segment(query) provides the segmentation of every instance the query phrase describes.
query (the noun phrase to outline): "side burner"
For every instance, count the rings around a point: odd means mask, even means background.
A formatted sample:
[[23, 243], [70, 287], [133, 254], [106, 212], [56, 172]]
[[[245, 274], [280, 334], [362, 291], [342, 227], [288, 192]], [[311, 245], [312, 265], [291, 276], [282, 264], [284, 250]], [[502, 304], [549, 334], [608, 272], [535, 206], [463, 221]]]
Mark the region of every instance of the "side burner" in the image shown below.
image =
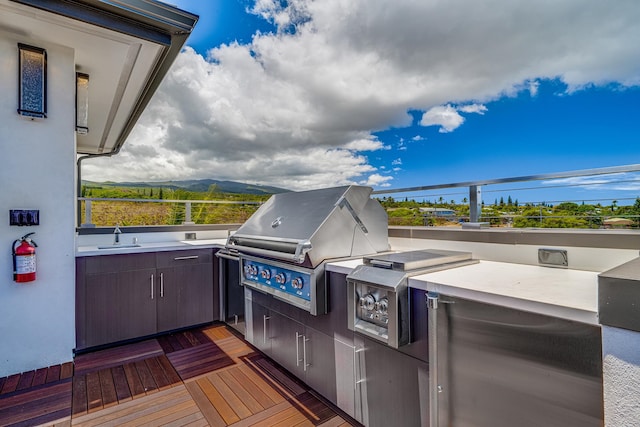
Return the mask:
[[470, 252], [430, 249], [415, 251], [389, 253], [363, 257], [364, 264], [355, 268], [347, 277], [348, 303], [348, 325], [349, 329], [381, 341], [392, 347], [397, 348], [410, 342], [410, 326], [408, 278], [412, 276], [477, 263]]

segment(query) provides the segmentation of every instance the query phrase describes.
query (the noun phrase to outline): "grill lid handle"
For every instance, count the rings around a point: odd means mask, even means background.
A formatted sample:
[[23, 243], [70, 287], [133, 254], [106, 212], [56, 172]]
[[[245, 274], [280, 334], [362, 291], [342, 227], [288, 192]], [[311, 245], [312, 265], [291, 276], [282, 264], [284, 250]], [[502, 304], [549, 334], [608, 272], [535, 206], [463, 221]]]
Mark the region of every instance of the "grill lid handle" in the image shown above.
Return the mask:
[[362, 222], [357, 214], [347, 199], [343, 196], [336, 202], [335, 206], [339, 207], [340, 208], [346, 207], [349, 212], [360, 228], [363, 232], [363, 233], [368, 234], [368, 231], [363, 222]]
[[393, 265], [393, 263], [392, 262], [379, 260], [371, 259], [369, 262], [370, 265], [376, 267], [381, 268], [392, 269]]

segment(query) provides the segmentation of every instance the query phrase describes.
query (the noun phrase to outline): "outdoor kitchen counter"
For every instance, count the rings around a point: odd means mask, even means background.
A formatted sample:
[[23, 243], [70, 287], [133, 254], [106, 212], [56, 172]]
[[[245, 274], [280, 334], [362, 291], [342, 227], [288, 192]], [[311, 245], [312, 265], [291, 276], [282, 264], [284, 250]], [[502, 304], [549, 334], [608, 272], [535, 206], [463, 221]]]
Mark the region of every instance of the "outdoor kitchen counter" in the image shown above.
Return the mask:
[[[598, 308], [598, 273], [594, 272], [487, 261], [481, 261], [476, 264], [415, 276], [409, 279], [409, 287], [442, 294], [556, 317], [596, 325], [598, 324], [597, 312]], [[361, 263], [361, 259], [327, 264], [327, 270], [345, 274], [349, 274], [352, 269]]]
[[107, 246], [113, 246], [106, 249], [99, 249], [97, 245], [79, 246], [76, 251], [76, 257], [95, 256], [120, 254], [157, 252], [206, 248], [222, 248], [226, 243], [226, 239], [221, 238], [217, 239], [206, 239], [158, 242], [140, 243], [138, 247], [124, 242], [120, 245], [104, 245]]

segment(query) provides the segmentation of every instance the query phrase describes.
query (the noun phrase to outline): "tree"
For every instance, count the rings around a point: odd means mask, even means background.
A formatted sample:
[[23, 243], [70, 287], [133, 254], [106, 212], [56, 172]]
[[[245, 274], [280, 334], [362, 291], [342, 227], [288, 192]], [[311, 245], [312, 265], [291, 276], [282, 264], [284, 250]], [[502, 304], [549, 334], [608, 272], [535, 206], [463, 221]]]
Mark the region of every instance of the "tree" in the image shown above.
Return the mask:
[[159, 191], [159, 195], [158, 197], [159, 199], [163, 199], [163, 190], [161, 187]]
[[507, 203], [510, 207], [511, 205], [512, 207], [513, 203], [511, 196], [509, 194], [508, 198]]

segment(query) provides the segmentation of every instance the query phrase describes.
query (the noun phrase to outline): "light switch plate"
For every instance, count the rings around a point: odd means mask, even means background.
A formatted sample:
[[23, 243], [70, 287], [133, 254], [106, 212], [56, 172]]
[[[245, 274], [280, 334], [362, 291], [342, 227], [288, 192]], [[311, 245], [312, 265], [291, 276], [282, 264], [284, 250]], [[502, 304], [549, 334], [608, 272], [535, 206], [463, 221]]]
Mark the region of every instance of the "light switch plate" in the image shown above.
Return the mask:
[[27, 209], [22, 209], [18, 210], [10, 210], [10, 226], [30, 226], [39, 225], [39, 210]]

